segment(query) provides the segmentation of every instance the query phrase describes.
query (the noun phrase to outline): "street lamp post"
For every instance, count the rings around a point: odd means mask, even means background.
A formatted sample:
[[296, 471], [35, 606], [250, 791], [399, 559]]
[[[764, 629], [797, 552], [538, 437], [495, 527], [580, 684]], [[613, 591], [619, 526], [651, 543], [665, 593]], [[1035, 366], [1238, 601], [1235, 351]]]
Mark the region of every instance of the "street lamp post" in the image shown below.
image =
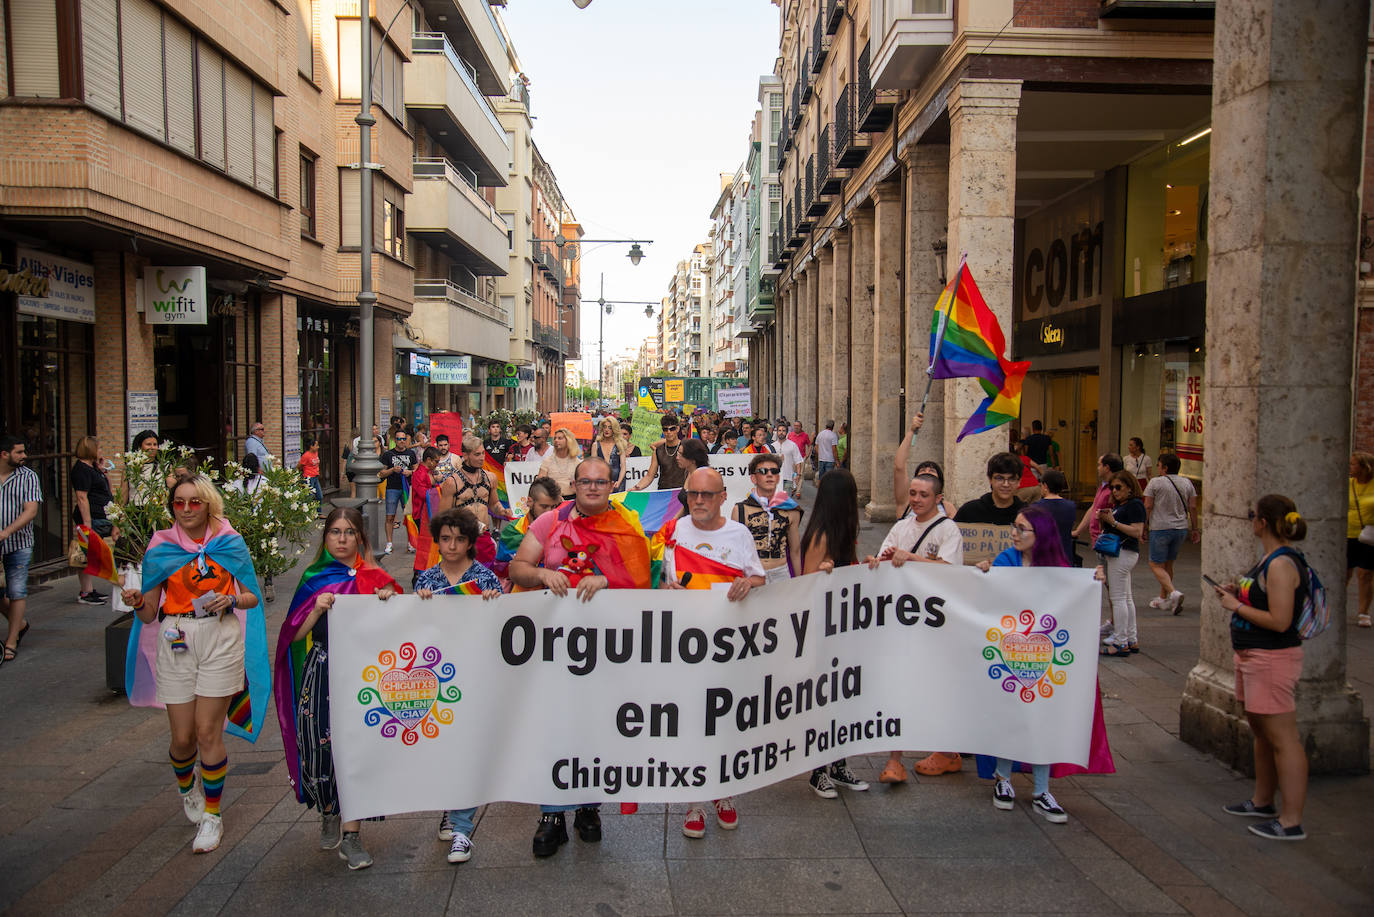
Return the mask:
[[[596, 301], [582, 300], [589, 304], [594, 302], [598, 307], [599, 327], [598, 352], [598, 401], [604, 401], [604, 320], [605, 315], [613, 313], [613, 305], [646, 305], [646, 315], [652, 315], [652, 307], [659, 303], [646, 301], [609, 301], [604, 299], [604, 272], [601, 276], [599, 297]], [[633, 261], [633, 250], [631, 256]]]

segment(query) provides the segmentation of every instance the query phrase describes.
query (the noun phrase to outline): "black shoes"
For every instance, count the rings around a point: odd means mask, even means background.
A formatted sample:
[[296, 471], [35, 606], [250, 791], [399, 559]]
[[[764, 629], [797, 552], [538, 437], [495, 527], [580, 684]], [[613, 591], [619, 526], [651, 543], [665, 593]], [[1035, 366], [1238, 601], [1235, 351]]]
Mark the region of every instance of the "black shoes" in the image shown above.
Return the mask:
[[559, 847], [568, 841], [564, 812], [556, 813], [542, 813], [532, 843], [533, 854], [537, 857], [548, 857], [556, 853]]
[[584, 842], [599, 842], [602, 838], [601, 822], [598, 810], [590, 806], [577, 808], [574, 820], [574, 827], [580, 839]]

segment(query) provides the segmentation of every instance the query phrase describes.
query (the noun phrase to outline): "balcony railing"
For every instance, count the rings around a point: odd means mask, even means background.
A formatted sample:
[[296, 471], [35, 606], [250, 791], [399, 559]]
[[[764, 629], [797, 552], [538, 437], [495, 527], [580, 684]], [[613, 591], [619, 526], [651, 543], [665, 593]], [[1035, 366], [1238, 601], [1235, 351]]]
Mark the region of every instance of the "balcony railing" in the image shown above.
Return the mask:
[[799, 174], [796, 180], [794, 193], [797, 204], [795, 213], [797, 222], [794, 231], [800, 236], [811, 229], [812, 221], [807, 212], [807, 199], [803, 195], [804, 190], [803, 177]]
[[418, 32], [412, 35], [412, 51], [418, 54], [444, 54], [470, 90], [493, 129], [503, 136], [505, 132], [482, 91], [477, 86], [477, 70], [455, 51], [444, 33]]
[[800, 125], [804, 115], [804, 110], [802, 102], [802, 86], [803, 80], [799, 74], [796, 83], [794, 83], [792, 94], [792, 116], [791, 127], [794, 132]]
[[811, 69], [813, 74], [819, 74], [822, 70], [827, 56], [831, 47], [831, 37], [825, 30], [824, 11], [820, 10], [817, 14], [813, 29], [811, 52]]
[[844, 17], [845, 0], [825, 0], [825, 29], [828, 35], [835, 35]]
[[416, 158], [413, 163], [413, 178], [418, 179], [445, 179], [465, 195], [474, 206], [487, 214], [493, 223], [505, 231], [506, 225], [497, 214], [494, 207], [478, 192], [475, 182], [475, 176], [470, 169], [461, 169], [446, 158]]
[[827, 124], [821, 128], [818, 137], [818, 144], [816, 156], [816, 192], [818, 197], [838, 193], [840, 189], [841, 178], [832, 171], [832, 161], [833, 157], [831, 125]]
[[801, 95], [800, 99], [803, 105], [809, 102], [814, 95], [813, 91], [815, 76], [811, 68], [811, 55], [808, 48], [800, 63], [798, 80], [801, 87]]
[[415, 300], [428, 299], [442, 299], [457, 307], [464, 309], [509, 327], [511, 319], [507, 311], [496, 305], [482, 300], [447, 279], [418, 279], [414, 281], [414, 296]]
[[805, 170], [805, 193], [804, 200], [808, 211], [815, 197], [814, 175], [815, 163], [815, 156], [808, 157]]
[[834, 164], [836, 168], [852, 168], [862, 163], [868, 152], [868, 144], [866, 139], [861, 142], [855, 130], [854, 99], [854, 84], [850, 83], [843, 87], [835, 101], [835, 119]]
[[897, 99], [897, 92], [889, 90], [879, 90], [873, 85], [870, 66], [870, 54], [871, 44], [866, 44], [860, 54], [858, 61], [858, 86], [857, 131], [869, 133], [881, 132], [886, 129], [891, 122]]

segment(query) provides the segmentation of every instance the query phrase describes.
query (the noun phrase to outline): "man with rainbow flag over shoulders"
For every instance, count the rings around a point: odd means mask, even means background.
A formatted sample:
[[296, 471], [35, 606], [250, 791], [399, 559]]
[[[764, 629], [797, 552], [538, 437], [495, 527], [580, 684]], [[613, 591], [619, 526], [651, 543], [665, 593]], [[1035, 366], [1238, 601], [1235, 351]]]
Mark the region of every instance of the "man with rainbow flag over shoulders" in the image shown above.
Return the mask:
[[[530, 524], [509, 567], [509, 577], [517, 590], [545, 589], [557, 596], [566, 596], [571, 587], [584, 603], [603, 588], [651, 588], [653, 584], [653, 551], [635, 512], [610, 501], [612, 482], [610, 465], [600, 458], [587, 458], [578, 463], [574, 472], [575, 498], [543, 514]], [[583, 842], [599, 842], [602, 836], [598, 806], [543, 806], [532, 846], [535, 857], [552, 856], [567, 839], [565, 811], [576, 808], [574, 827]]]
[[[678, 518], [665, 525], [661, 534], [665, 547], [663, 589], [708, 589], [728, 584], [728, 601], [740, 601], [754, 588], [766, 585], [765, 573], [753, 536], [745, 526], [721, 515], [726, 493], [724, 480], [718, 471], [709, 467], [696, 469], [687, 478], [685, 488], [690, 516]], [[739, 825], [733, 797], [713, 800], [718, 826], [725, 830], [733, 830]], [[693, 806], [686, 815], [682, 829], [684, 836], [700, 839], [705, 834], [706, 818], [704, 806]]]

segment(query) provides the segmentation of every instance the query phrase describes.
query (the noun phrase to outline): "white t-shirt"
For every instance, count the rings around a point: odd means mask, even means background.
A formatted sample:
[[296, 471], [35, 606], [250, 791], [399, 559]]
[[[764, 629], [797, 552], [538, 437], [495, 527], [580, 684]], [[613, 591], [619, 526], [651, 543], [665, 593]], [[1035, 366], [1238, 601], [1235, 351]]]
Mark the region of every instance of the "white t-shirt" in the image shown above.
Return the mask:
[[1161, 475], [1151, 480], [1145, 489], [1145, 496], [1153, 501], [1149, 522], [1149, 529], [1159, 531], [1189, 529], [1187, 502], [1196, 496], [1196, 492], [1190, 480], [1178, 475]]
[[1144, 479], [1149, 477], [1153, 462], [1150, 456], [1142, 452], [1140, 456], [1133, 456], [1128, 453], [1122, 457], [1125, 469], [1139, 479]]
[[922, 540], [918, 555], [929, 558], [932, 548], [937, 558], [955, 566], [962, 565], [962, 537], [958, 526], [938, 513], [925, 523], [918, 522], [914, 514], [908, 515], [893, 525], [881, 546], [879, 554], [891, 547], [910, 552], [921, 537], [933, 524], [937, 526]]
[[789, 439], [784, 439], [773, 443], [775, 449], [787, 465], [788, 470], [795, 474], [797, 466], [801, 464], [803, 458], [797, 446]]
[[835, 450], [838, 444], [838, 435], [831, 429], [826, 428], [818, 434], [815, 441], [818, 461], [832, 463], [836, 461]]
[[554, 446], [550, 443], [546, 443], [545, 449], [541, 452], [532, 447], [525, 457], [525, 461], [533, 461], [537, 460], [541, 461], [550, 456], [555, 454]]
[[[677, 520], [673, 537], [680, 545], [719, 562], [743, 571], [746, 576], [766, 576], [753, 537], [746, 527], [729, 518], [721, 528], [709, 531], [702, 531], [695, 526], [690, 516]], [[675, 550], [665, 552], [665, 572], [670, 579], [677, 579], [674, 558]]]

